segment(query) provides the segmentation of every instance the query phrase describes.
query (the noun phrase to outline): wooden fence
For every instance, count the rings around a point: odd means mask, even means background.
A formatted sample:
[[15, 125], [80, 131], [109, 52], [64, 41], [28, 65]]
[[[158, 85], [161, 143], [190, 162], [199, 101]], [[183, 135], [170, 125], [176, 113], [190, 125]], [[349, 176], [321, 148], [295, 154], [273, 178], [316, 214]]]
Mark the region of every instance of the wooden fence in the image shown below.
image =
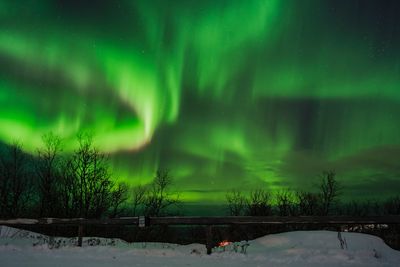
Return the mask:
[[342, 216], [301, 216], [293, 217], [271, 216], [239, 216], [217, 217], [145, 217], [141, 216], [137, 217], [129, 217], [102, 219], [66, 218], [50, 218], [28, 219], [24, 218], [0, 220], [0, 225], [16, 227], [26, 225], [55, 225], [78, 226], [78, 246], [82, 246], [83, 226], [98, 225], [112, 225], [117, 226], [130, 225], [142, 227], [146, 227], [154, 225], [202, 225], [206, 226], [206, 243], [207, 253], [211, 255], [212, 245], [212, 226], [217, 225], [277, 225], [281, 224], [286, 225], [342, 225], [400, 224], [400, 216], [394, 215], [392, 216], [374, 216], [364, 217]]

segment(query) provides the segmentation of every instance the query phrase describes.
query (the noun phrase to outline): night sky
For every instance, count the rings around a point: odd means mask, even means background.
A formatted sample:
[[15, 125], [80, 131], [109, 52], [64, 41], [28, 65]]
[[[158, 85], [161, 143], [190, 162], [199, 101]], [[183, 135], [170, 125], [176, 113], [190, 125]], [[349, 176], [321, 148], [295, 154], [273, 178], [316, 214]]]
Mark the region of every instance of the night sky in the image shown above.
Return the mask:
[[76, 136], [79, 131], [92, 131], [96, 143], [102, 151], [110, 154], [115, 177], [134, 185], [150, 182], [157, 167], [169, 169], [183, 200], [201, 203], [224, 200], [226, 191], [232, 189], [248, 190], [262, 188], [275, 192], [284, 188], [309, 189], [316, 183], [318, 175], [325, 170], [335, 170], [348, 198], [367, 198], [390, 196], [400, 191], [400, 2], [395, 0], [358, 1], [352, 0], [299, 1], [295, 0], [204, 0], [144, 1], [34, 0], [26, 1], [0, 0], [0, 142], [7, 144], [19, 139], [28, 153], [34, 153], [41, 144], [42, 135], [51, 131], [63, 137], [67, 154], [74, 150]]

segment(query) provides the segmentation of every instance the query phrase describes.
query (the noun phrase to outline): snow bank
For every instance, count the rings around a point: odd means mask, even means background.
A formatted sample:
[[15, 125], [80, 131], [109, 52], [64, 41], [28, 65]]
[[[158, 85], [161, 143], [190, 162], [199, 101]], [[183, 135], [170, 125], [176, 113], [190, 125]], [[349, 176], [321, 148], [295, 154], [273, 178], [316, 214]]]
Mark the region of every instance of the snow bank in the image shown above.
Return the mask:
[[176, 267], [185, 266], [229, 267], [244, 266], [321, 266], [325, 267], [342, 266], [371, 266], [400, 267], [400, 252], [391, 249], [379, 238], [368, 235], [356, 233], [343, 233], [338, 237], [338, 232], [322, 231], [303, 231], [269, 235], [249, 242], [246, 253], [242, 253], [238, 247], [247, 243], [232, 244], [223, 249], [214, 249], [213, 255], [206, 255], [205, 246], [200, 244], [182, 245], [162, 243], [128, 243], [118, 239], [92, 238], [84, 238], [83, 248], [75, 247], [76, 238], [53, 238], [23, 230], [19, 230], [2, 226], [0, 230], [0, 266], [4, 267], [23, 266], [43, 267], [50, 266], [83, 266], [87, 267], [116, 266], [120, 267], [127, 266], [172, 266]]

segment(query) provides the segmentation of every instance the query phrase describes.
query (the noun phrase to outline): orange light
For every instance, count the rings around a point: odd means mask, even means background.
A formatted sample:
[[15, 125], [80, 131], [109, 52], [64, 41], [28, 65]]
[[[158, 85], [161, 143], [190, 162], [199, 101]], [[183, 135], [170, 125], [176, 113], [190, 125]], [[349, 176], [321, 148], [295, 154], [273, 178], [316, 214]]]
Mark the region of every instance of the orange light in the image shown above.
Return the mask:
[[225, 240], [223, 241], [218, 244], [219, 246], [220, 247], [224, 247], [229, 245], [233, 242], [230, 242]]

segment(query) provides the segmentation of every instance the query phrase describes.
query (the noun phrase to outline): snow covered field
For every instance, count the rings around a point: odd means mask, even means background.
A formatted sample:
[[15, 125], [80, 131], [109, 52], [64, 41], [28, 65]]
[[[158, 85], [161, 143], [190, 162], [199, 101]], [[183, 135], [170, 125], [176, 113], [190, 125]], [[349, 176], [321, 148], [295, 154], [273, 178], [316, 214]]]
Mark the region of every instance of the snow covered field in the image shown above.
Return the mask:
[[83, 248], [74, 247], [75, 239], [61, 238], [54, 238], [49, 246], [49, 238], [42, 235], [0, 226], [0, 267], [12, 266], [53, 267], [79, 266], [92, 267], [113, 266], [118, 267], [131, 266], [172, 266], [176, 267], [185, 266], [229, 267], [244, 266], [321, 266], [325, 267], [338, 266], [400, 266], [400, 252], [390, 249], [381, 239], [369, 235], [354, 233], [341, 233], [343, 250], [337, 232], [323, 231], [303, 231], [269, 235], [249, 242], [246, 253], [241, 253], [240, 243], [236, 244], [238, 249], [234, 250], [234, 244], [229, 245], [224, 252], [221, 248], [215, 249], [212, 255], [206, 255], [205, 246], [200, 244], [182, 245], [159, 243], [136, 243], [130, 244], [117, 239], [85, 238]]

